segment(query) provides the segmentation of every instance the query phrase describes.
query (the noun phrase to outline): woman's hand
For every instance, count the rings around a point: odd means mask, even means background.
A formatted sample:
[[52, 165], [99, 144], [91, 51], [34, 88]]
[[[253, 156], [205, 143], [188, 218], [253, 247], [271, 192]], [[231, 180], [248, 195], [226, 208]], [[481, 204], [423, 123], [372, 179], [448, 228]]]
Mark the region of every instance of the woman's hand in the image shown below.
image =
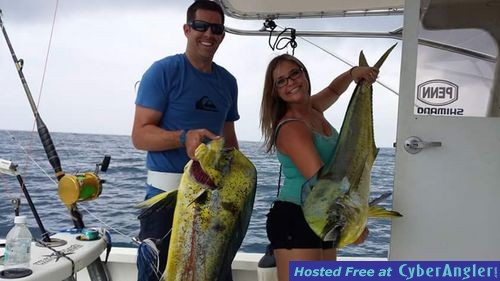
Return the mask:
[[356, 82], [360, 82], [358, 81], [363, 80], [370, 84], [374, 83], [376, 80], [378, 76], [379, 71], [378, 69], [374, 67], [357, 66], [352, 68], [349, 72], [351, 76], [351, 78]]

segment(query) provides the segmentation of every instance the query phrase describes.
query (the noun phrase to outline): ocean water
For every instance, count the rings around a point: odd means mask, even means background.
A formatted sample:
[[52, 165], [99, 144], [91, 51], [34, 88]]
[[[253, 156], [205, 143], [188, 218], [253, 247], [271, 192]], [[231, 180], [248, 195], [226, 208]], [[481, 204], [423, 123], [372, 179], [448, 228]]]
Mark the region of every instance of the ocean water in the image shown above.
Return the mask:
[[[96, 200], [77, 203], [87, 227], [105, 227], [111, 230], [113, 245], [134, 247], [130, 239], [138, 234], [139, 224], [137, 217], [139, 210], [134, 208], [135, 204], [143, 200], [146, 171], [144, 164], [145, 152], [136, 150], [132, 145], [129, 136], [58, 133], [51, 134], [64, 171], [69, 174], [88, 172], [93, 172], [106, 154], [112, 157], [107, 173], [100, 172], [99, 176], [105, 180], [102, 193]], [[9, 160], [18, 165], [18, 172], [22, 177], [44, 226], [47, 231], [54, 232], [73, 227], [68, 211], [60, 201], [57, 192], [57, 186], [52, 168], [49, 164], [37, 133], [16, 131], [0, 131], [0, 159]], [[268, 242], [265, 229], [266, 215], [277, 193], [279, 165], [274, 155], [269, 155], [264, 152], [259, 142], [240, 141], [240, 149], [256, 166], [258, 173], [258, 182], [254, 208], [249, 228], [240, 250], [244, 252], [264, 252]], [[0, 173], [0, 238], [4, 238], [13, 224], [14, 210], [11, 203], [11, 198], [21, 198], [21, 213], [28, 216], [28, 224], [34, 235], [40, 237], [37, 225], [24, 196], [15, 177]], [[362, 245], [348, 246], [339, 250], [339, 255], [348, 256], [387, 257], [389, 248], [390, 220], [382, 219], [370, 219], [368, 224], [370, 233], [367, 239]], [[393, 189], [394, 155], [394, 148], [381, 148], [372, 170], [372, 198]], [[392, 203], [390, 198], [380, 205], [390, 208]]]

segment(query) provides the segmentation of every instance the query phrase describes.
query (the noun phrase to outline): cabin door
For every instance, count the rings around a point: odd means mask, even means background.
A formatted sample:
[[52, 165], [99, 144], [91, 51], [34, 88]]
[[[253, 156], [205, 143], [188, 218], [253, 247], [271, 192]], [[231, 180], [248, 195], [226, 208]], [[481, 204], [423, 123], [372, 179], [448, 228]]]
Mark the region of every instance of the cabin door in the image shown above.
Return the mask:
[[[500, 118], [491, 113], [491, 104], [498, 96], [498, 69], [494, 62], [455, 54], [419, 45], [416, 38], [423, 33], [420, 14], [420, 1], [407, 0], [405, 4], [405, 18], [396, 149], [396, 164], [393, 199], [393, 208], [401, 212], [405, 217], [393, 219], [389, 257], [392, 260], [500, 260], [500, 166]], [[493, 58], [499, 53], [494, 38], [489, 33], [478, 29], [471, 42], [484, 38], [494, 46]], [[472, 0], [470, 6], [465, 7], [469, 14], [479, 11], [473, 6], [487, 1]], [[475, 14], [462, 18], [488, 20], [488, 11], [483, 16]], [[454, 33], [448, 30], [439, 37], [450, 36]], [[455, 14], [441, 15], [441, 19], [452, 18]], [[431, 17], [428, 24], [433, 25]]]

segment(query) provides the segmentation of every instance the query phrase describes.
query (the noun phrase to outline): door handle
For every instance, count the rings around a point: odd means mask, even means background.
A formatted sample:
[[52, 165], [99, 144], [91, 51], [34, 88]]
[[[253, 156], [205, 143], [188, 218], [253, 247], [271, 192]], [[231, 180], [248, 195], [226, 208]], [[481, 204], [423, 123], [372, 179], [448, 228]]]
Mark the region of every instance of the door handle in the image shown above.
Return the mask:
[[405, 140], [404, 148], [408, 153], [415, 154], [419, 152], [423, 149], [426, 148], [435, 147], [439, 147], [443, 144], [440, 142], [434, 142], [436, 141], [430, 142], [422, 141], [419, 137], [413, 136]]

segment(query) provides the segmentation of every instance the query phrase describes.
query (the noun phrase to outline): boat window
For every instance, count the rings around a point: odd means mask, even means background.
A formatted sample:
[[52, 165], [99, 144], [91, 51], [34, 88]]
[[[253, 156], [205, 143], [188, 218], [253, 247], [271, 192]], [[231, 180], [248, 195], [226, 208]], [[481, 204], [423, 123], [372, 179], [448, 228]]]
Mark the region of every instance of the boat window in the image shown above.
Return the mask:
[[434, 1], [434, 6], [432, 0], [421, 18], [417, 64], [414, 114], [457, 117], [463, 116], [472, 117], [500, 116], [498, 106], [495, 106], [495, 100], [499, 98], [499, 89], [494, 87], [494, 79], [498, 49], [497, 40], [491, 34], [499, 34], [500, 24], [495, 20], [490, 24], [486, 22], [491, 17], [477, 17], [477, 22], [471, 21], [471, 17], [463, 17], [467, 9], [481, 9], [472, 2], [464, 5], [465, 10], [455, 7], [451, 8], [445, 1]]

